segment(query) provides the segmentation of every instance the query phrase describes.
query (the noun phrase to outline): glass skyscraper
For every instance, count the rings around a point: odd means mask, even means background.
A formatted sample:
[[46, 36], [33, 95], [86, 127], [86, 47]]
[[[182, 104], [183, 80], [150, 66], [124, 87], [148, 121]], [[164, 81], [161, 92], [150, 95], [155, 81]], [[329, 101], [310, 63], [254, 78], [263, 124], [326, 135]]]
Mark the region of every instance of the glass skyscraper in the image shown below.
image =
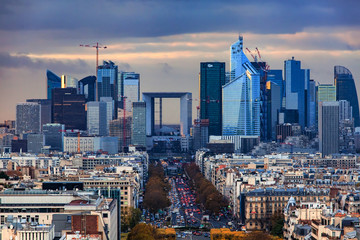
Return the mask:
[[96, 86], [95, 88], [96, 81], [96, 77], [94, 76], [88, 76], [78, 81], [79, 89], [79, 94], [84, 94], [87, 102], [90, 101], [95, 101], [96, 92], [95, 94]]
[[103, 136], [107, 135], [107, 128], [106, 130], [107, 124], [107, 103], [105, 102], [88, 102], [87, 105], [87, 127], [89, 135], [92, 135]]
[[223, 86], [222, 93], [222, 106], [223, 104], [222, 115], [223, 119], [222, 124], [222, 135], [237, 135], [260, 136], [260, 74], [247, 58], [243, 51], [243, 38], [240, 36], [238, 41], [231, 45], [230, 52], [231, 52], [230, 61], [231, 61], [230, 72], [231, 77], [230, 82]]
[[301, 62], [294, 60], [294, 56], [293, 58], [285, 61], [284, 64], [285, 82], [286, 82], [285, 86], [286, 100], [286, 110], [291, 110], [287, 112], [297, 112], [299, 125], [303, 128], [307, 126], [307, 114], [308, 116], [307, 107], [308, 97], [307, 91], [309, 86], [310, 76], [310, 69], [301, 69]]
[[242, 66], [248, 60], [244, 52], [243, 51], [243, 37], [241, 36], [240, 35], [238, 41], [231, 45], [230, 50], [231, 55], [230, 56], [230, 81], [234, 80], [240, 76], [244, 73], [244, 70]]
[[223, 126], [222, 135], [237, 135], [256, 136], [260, 136], [260, 75], [248, 60], [242, 66], [244, 73], [223, 87]]
[[352, 74], [349, 69], [346, 68], [342, 66], [335, 66], [334, 69], [334, 84], [336, 87], [336, 100], [345, 100], [349, 101], [353, 111], [354, 125], [356, 127], [360, 126], [359, 111], [359, 106], [357, 93], [355, 83]]
[[144, 102], [133, 102], [133, 111], [132, 132], [132, 144], [136, 145], [145, 146], [146, 146], [146, 103]]
[[209, 135], [221, 135], [222, 131], [222, 87], [225, 83], [225, 62], [202, 62], [200, 65], [200, 119], [209, 119]]
[[115, 101], [117, 98], [117, 92], [116, 85], [118, 78], [118, 66], [113, 63], [114, 62], [108, 61], [110, 62], [103, 61], [103, 65], [99, 66], [98, 69], [98, 80], [97, 78], [98, 86], [98, 100], [102, 97], [112, 97]]
[[122, 78], [124, 96], [126, 96], [126, 111], [132, 111], [132, 103], [140, 101], [140, 74], [133, 72], [122, 72], [121, 76]]
[[49, 70], [48, 69], [46, 73], [47, 79], [47, 99], [52, 99], [52, 89], [59, 88], [61, 88], [61, 78]]

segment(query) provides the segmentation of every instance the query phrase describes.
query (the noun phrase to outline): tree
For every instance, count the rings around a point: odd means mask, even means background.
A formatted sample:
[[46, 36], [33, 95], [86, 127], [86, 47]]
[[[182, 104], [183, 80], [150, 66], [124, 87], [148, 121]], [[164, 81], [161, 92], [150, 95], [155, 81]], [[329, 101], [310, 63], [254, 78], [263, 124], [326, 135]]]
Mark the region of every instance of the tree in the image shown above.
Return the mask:
[[275, 236], [282, 237], [283, 235], [284, 218], [281, 212], [276, 212], [271, 218], [270, 220], [271, 234]]
[[129, 234], [127, 239], [130, 240], [155, 240], [155, 238], [154, 236], [156, 235], [155, 230], [150, 224], [149, 224], [142, 223], [138, 224], [133, 228]]
[[9, 179], [9, 177], [5, 172], [1, 171], [0, 174], [0, 179], [10, 180]]
[[254, 231], [252, 232], [251, 232], [247, 234], [246, 235], [243, 239], [246, 240], [272, 240], [272, 237], [268, 234], [264, 232], [258, 231]]
[[123, 232], [127, 232], [129, 228], [131, 229], [135, 227], [139, 222], [141, 219], [141, 210], [136, 208], [131, 208], [125, 214], [121, 216], [121, 228]]

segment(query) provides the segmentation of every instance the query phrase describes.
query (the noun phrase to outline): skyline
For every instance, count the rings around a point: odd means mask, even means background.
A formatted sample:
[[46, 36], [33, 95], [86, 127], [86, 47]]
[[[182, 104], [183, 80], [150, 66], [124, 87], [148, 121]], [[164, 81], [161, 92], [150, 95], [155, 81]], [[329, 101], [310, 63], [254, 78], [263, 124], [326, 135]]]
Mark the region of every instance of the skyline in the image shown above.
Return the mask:
[[[78, 1], [74, 4], [68, 1], [59, 3], [18, 1], [4, 3], [4, 8], [0, 12], [0, 33], [2, 37], [0, 43], [0, 121], [15, 119], [15, 104], [30, 98], [46, 98], [46, 68], [59, 75], [67, 74], [80, 79], [89, 75], [95, 75], [95, 49], [81, 48], [78, 44], [92, 44], [98, 41], [109, 48], [100, 51], [99, 64], [104, 60], [110, 60], [119, 66], [119, 70], [134, 71], [141, 74], [141, 92], [162, 91], [188, 91], [193, 93], [194, 99], [198, 99], [198, 74], [200, 70], [200, 62], [216, 61], [225, 62], [229, 71], [230, 45], [237, 40], [239, 33], [244, 37], [244, 47], [253, 50], [258, 47], [264, 60], [268, 62], [272, 69], [283, 69], [284, 61], [293, 56], [302, 63], [302, 68], [311, 68], [311, 79], [321, 83], [333, 83], [333, 71], [335, 65], [345, 66], [351, 71], [358, 89], [360, 88], [360, 70], [358, 66], [360, 61], [360, 21], [356, 16], [356, 10], [360, 5], [357, 1], [348, 1], [346, 5], [333, 1], [323, 1], [299, 3], [275, 1], [259, 5], [233, 1], [220, 2], [200, 1], [193, 3], [182, 1], [162, 1], [107, 1], [100, 5], [95, 1]], [[178, 110], [170, 115], [165, 109], [164, 122], [179, 121]], [[164, 109], [169, 105], [172, 101], [164, 101]], [[194, 100], [193, 109], [199, 103]], [[246, 53], [250, 60], [251, 56]], [[271, 14], [277, 12], [281, 14]]]

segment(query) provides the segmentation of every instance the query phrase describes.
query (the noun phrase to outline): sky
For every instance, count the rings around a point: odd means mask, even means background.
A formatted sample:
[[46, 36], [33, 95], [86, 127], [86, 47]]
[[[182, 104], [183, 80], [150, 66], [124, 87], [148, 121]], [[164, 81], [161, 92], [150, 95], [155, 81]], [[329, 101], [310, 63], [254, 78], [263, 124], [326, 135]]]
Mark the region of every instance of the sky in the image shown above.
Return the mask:
[[[360, 1], [354, 0], [341, 1], [329, 0], [275, 1], [207, 0], [110, 0], [105, 1], [91, 0], [34, 1], [22, 0], [2, 0], [0, 10], [0, 122], [10, 119], [14, 120], [16, 103], [23, 102], [30, 98], [46, 98], [46, 70], [48, 69], [60, 76], [66, 74], [80, 79], [89, 75], [95, 75], [95, 49], [80, 47], [79, 44], [95, 44], [97, 41], [108, 48], [100, 50], [99, 60], [110, 60], [116, 63], [122, 71], [136, 71], [141, 74], [141, 92], [160, 91], [185, 91], [193, 93], [194, 118], [196, 114], [195, 106], [199, 104], [198, 95], [200, 62], [221, 61], [226, 63], [226, 68], [229, 69], [230, 45], [237, 40], [239, 34], [244, 37], [244, 46], [253, 51], [257, 47], [260, 51], [263, 60], [267, 61], [271, 69], [283, 69], [284, 61], [294, 56], [296, 60], [300, 60], [303, 68], [310, 68], [311, 78], [320, 83], [333, 83], [333, 73], [335, 64], [345, 66], [352, 72], [359, 94], [360, 88], [360, 19], [358, 12]], [[167, 99], [164, 103], [164, 122], [179, 123], [179, 101]]]

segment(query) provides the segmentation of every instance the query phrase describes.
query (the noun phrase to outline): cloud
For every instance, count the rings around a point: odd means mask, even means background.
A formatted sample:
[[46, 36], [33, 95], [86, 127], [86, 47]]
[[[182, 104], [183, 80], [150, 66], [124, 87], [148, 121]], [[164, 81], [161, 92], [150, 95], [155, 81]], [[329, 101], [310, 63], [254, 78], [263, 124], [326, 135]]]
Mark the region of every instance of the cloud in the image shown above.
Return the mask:
[[174, 69], [167, 63], [159, 63], [160, 67], [161, 67], [161, 71], [164, 73], [168, 74]]
[[49, 69], [58, 72], [62, 74], [73, 73], [82, 73], [90, 68], [89, 64], [84, 61], [79, 59], [75, 60], [67, 60], [63, 61], [55, 59], [50, 59], [32, 58], [27, 55], [23, 54], [19, 55], [12, 55], [8, 53], [4, 52], [0, 52], [0, 68], [12, 68], [17, 69], [21, 68], [38, 69], [42, 70]]
[[117, 63], [119, 71], [131, 71], [132, 69], [131, 65], [127, 63], [123, 63], [119, 62], [121, 63]]
[[[145, 37], [153, 37], [202, 32], [224, 32], [233, 31], [259, 33], [292, 33], [299, 32], [306, 28], [311, 27], [360, 26], [360, 18], [358, 17], [359, 1], [351, 0], [344, 2], [334, 0], [304, 1], [289, 1], [277, 0], [261, 2], [253, 1], [218, 1], [200, 0], [196, 1], [176, 0], [163, 0], [135, 1], [129, 0], [115, 1], [111, 0], [99, 2], [95, 0], [63, 1], [30, 1], [22, 0], [15, 4], [7, 4], [5, 10], [0, 11], [0, 30], [13, 31], [38, 31], [45, 30], [52, 31], [52, 38], [70, 39], [75, 37], [85, 39], [93, 38], [101, 40], [110, 38]], [[55, 13], [65, 13], [64, 17], [58, 17]]]

